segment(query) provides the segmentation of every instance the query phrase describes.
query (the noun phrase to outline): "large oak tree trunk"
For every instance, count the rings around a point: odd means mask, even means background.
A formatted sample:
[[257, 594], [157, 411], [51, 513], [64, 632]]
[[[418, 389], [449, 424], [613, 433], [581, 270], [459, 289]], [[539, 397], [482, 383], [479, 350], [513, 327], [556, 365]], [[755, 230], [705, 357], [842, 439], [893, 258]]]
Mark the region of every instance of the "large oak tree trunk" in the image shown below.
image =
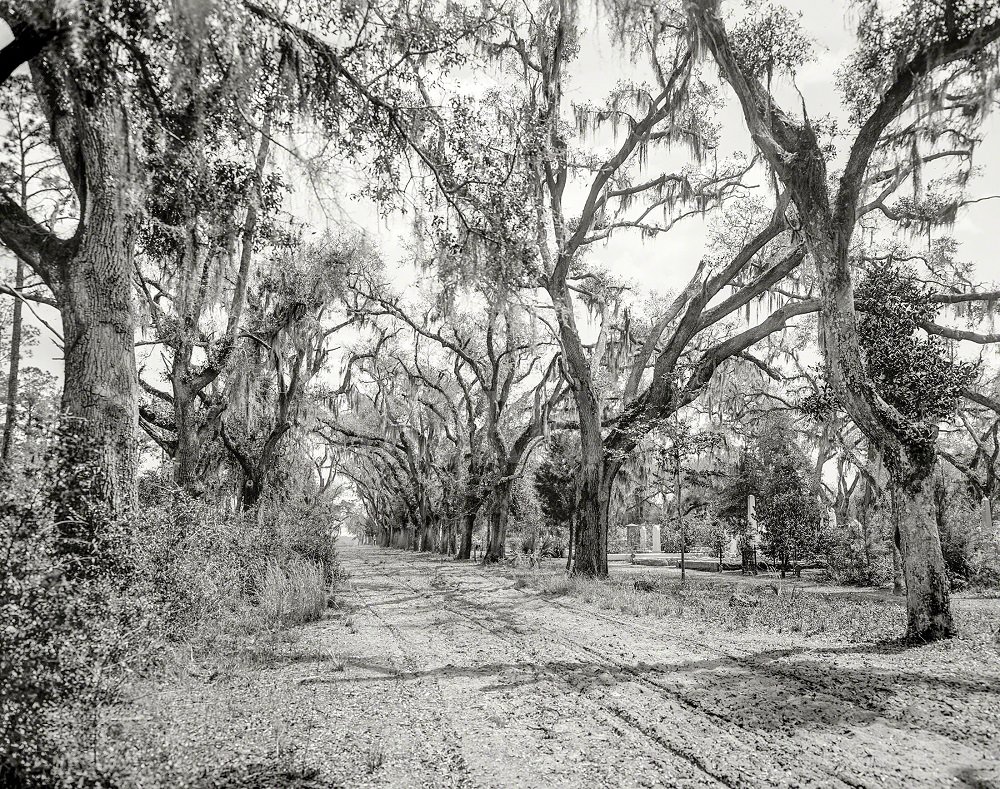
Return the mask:
[[558, 321], [566, 371], [578, 414], [581, 443], [581, 464], [577, 474], [577, 502], [571, 537], [571, 556], [567, 560], [574, 574], [602, 577], [607, 577], [607, 511], [611, 493], [605, 474], [605, 453], [602, 435], [600, 398], [594, 385], [591, 362], [586, 353], [576, 326], [572, 300], [564, 283], [549, 288]]
[[133, 299], [133, 260], [137, 213], [129, 183], [129, 141], [120, 109], [96, 106], [81, 119], [81, 145], [86, 163], [86, 208], [74, 253], [68, 261], [59, 294], [64, 340], [65, 379], [62, 406], [70, 420], [85, 431], [96, 453], [102, 476], [99, 494], [112, 517], [130, 514], [136, 503], [138, 403], [135, 352], [136, 311]]
[[474, 530], [476, 519], [482, 503], [479, 496], [466, 496], [463, 518], [461, 541], [457, 557], [456, 558], [460, 560], [467, 560], [471, 558], [473, 541]]
[[581, 434], [581, 464], [578, 474], [578, 498], [575, 521], [572, 572], [576, 574], [603, 578], [608, 576], [607, 551], [608, 517], [611, 475], [607, 473], [600, 420], [596, 402], [590, 402], [586, 412], [579, 407]]
[[928, 641], [949, 637], [955, 633], [950, 604], [950, 587], [942, 553], [938, 528], [933, 478], [929, 470], [921, 466], [905, 465], [902, 471], [893, 474], [890, 483], [892, 487], [893, 505], [898, 514], [897, 522], [907, 607], [907, 636], [912, 639]]
[[[907, 637], [914, 640], [931, 640], [948, 636], [953, 632], [948, 586], [936, 521], [931, 477], [934, 461], [934, 436], [922, 434], [921, 426], [892, 424], [870, 388], [858, 349], [853, 285], [846, 262], [842, 260], [840, 265], [819, 265], [823, 296], [821, 319], [821, 338], [833, 387], [842, 393], [844, 407], [879, 452], [890, 475], [895, 500], [896, 522], [900, 537], [900, 549], [907, 590]], [[835, 255], [847, 255], [845, 245], [822, 230], [816, 220], [803, 223], [810, 230], [810, 245], [817, 260], [831, 260]], [[906, 432], [918, 434], [918, 438], [907, 442]]]
[[201, 441], [199, 437], [193, 394], [185, 388], [174, 385], [174, 417], [176, 428], [176, 450], [173, 458], [175, 483], [188, 494], [197, 497], [203, 493], [203, 485], [197, 470], [201, 455]]
[[961, 53], [987, 46], [1000, 35], [1000, 26], [988, 25], [970, 38], [947, 40], [919, 53], [897, 73], [895, 82], [876, 104], [854, 142], [832, 204], [825, 156], [811, 124], [799, 124], [783, 112], [766, 89], [739, 62], [718, 12], [718, 3], [702, 0], [688, 6], [708, 48], [738, 96], [753, 139], [790, 193], [798, 211], [802, 233], [818, 269], [822, 299], [821, 336], [830, 386], [849, 415], [881, 455], [894, 480], [893, 485], [898, 502], [900, 545], [907, 584], [916, 583], [919, 588], [907, 590], [908, 636], [917, 639], [947, 637], [952, 629], [942, 555], [927, 482], [934, 459], [937, 426], [912, 420], [891, 410], [876, 394], [865, 372], [858, 336], [851, 268], [851, 243], [864, 190], [866, 170], [886, 127], [904, 112], [923, 75]]
[[898, 528], [894, 525], [890, 542], [890, 546], [893, 569], [893, 596], [903, 596], [905, 593], [905, 585], [903, 577], [901, 552], [899, 547], [900, 541]]

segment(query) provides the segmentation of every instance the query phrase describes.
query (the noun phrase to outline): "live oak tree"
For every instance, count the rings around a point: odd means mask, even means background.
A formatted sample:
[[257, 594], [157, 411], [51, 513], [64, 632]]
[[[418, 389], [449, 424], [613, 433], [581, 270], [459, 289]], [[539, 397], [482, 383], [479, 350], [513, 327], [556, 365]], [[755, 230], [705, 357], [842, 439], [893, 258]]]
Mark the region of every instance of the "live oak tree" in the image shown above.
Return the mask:
[[0, 239], [40, 277], [56, 299], [62, 317], [65, 352], [64, 408], [70, 417], [78, 418], [93, 437], [103, 473], [100, 492], [112, 511], [127, 512], [134, 503], [137, 455], [135, 438], [137, 390], [134, 355], [135, 312], [132, 297], [133, 247], [137, 208], [133, 199], [137, 182], [135, 141], [129, 124], [124, 75], [120, 68], [127, 60], [121, 38], [135, 36], [135, 19], [121, 5], [108, 9], [108, 15], [98, 14], [96, 4], [83, 4], [71, 10], [46, 9], [43, 4], [24, 2], [4, 5], [3, 16], [15, 38], [3, 49], [0, 77], [8, 79], [15, 68], [30, 60], [34, 88], [66, 173], [76, 193], [80, 218], [72, 238], [62, 238], [35, 220], [11, 196], [0, 197]]
[[135, 245], [143, 211], [148, 165], [145, 132], [155, 130], [164, 116], [191, 102], [205, 90], [215, 101], [227, 102], [239, 84], [244, 63], [246, 26], [237, 23], [242, 8], [234, 3], [168, 5], [157, 2], [78, 3], [69, 6], [20, 0], [3, 5], [2, 14], [14, 37], [0, 56], [0, 81], [6, 81], [19, 66], [28, 63], [34, 92], [79, 210], [72, 234], [55, 233], [32, 217], [9, 195], [0, 200], [0, 239], [46, 284], [60, 312], [65, 353], [63, 408], [70, 421], [88, 435], [100, 469], [95, 491], [109, 515], [125, 514], [134, 506], [137, 461], [138, 389], [134, 348], [137, 319], [134, 297]]
[[[527, 458], [540, 441], [547, 426], [550, 411], [565, 394], [552, 341], [543, 326], [532, 326], [531, 314], [516, 296], [486, 282], [462, 292], [477, 306], [461, 311], [454, 306], [447, 310], [432, 309], [421, 319], [378, 285], [360, 292], [366, 304], [361, 306], [368, 316], [384, 315], [413, 334], [418, 350], [422, 341], [434, 345], [447, 359], [448, 378], [457, 386], [466, 416], [464, 433], [468, 439], [464, 469], [468, 485], [463, 509], [465, 519], [458, 558], [469, 558], [476, 515], [485, 504], [488, 524], [484, 561], [493, 563], [504, 557], [507, 528], [515, 482], [522, 476]], [[429, 386], [437, 385], [425, 378]]]
[[[517, 112], [493, 94], [489, 100], [501, 127], [492, 144], [476, 146], [468, 135], [434, 149], [460, 155], [460, 161], [498, 160], [508, 173], [498, 185], [493, 178], [448, 181], [450, 203], [460, 218], [456, 237], [483, 241], [484, 254], [515, 268], [520, 288], [538, 288], [547, 295], [555, 319], [550, 320], [562, 346], [564, 372], [575, 402], [581, 443], [574, 569], [583, 574], [606, 575], [608, 509], [615, 477], [637, 441], [678, 408], [696, 398], [719, 365], [785, 325], [789, 318], [815, 310], [815, 302], [786, 304], [759, 325], [715, 345], [703, 343], [701, 363], [679, 388], [674, 382], [680, 361], [700, 333], [729, 317], [797, 269], [803, 258], [802, 246], [792, 245], [766, 265], [757, 257], [787, 230], [784, 210], [779, 210], [715, 268], [702, 267], [681, 294], [654, 319], [640, 346], [622, 355], [616, 336], [630, 336], [616, 318], [614, 284], [586, 265], [585, 250], [629, 229], [650, 238], [666, 232], [686, 217], [699, 215], [737, 193], [752, 162], [740, 161], [659, 171], [651, 152], [684, 145], [697, 162], [714, 146], [710, 96], [696, 76], [692, 52], [656, 10], [645, 7], [629, 16], [629, 36], [641, 56], [652, 60], [652, 87], [641, 84], [620, 85], [604, 105], [569, 108], [563, 98], [566, 75], [579, 46], [579, 29], [571, 6], [548, 2], [527, 16], [504, 8], [481, 45], [496, 61], [495, 67], [515, 86]], [[582, 132], [606, 125], [618, 131], [610, 157], [588, 151], [571, 131], [574, 124]], [[617, 375], [608, 359], [626, 356], [629, 373], [618, 417], [607, 414], [611, 397], [607, 383]], [[503, 213], [514, 201], [519, 208], [513, 226], [530, 232], [512, 233]], [[738, 291], [710, 310], [707, 306], [724, 288], [735, 285]], [[437, 123], [436, 138], [446, 140], [458, 124]], [[650, 366], [653, 370], [650, 390], [639, 391]], [[592, 330], [598, 336], [593, 344], [582, 339]], [[571, 199], [582, 190], [582, 205]]]
[[[589, 353], [582, 338], [572, 287], [573, 269], [578, 266], [584, 247], [607, 238], [618, 229], [637, 228], [652, 236], [666, 231], [677, 219], [674, 213], [692, 193], [699, 193], [702, 207], [715, 198], [738, 173], [711, 174], [693, 187], [694, 174], [665, 172], [650, 176], [626, 166], [638, 163], [647, 148], [683, 140], [696, 152], [706, 136], [701, 110], [688, 101], [691, 56], [671, 41], [660, 40], [660, 31], [650, 40], [648, 56], [654, 61], [655, 88], [624, 87], [610, 98], [608, 109], [580, 107], [577, 115], [584, 128], [595, 120], [622, 124], [625, 130], [617, 150], [607, 160], [588, 160], [571, 150], [564, 123], [564, 76], [578, 45], [579, 33], [573, 13], [563, 5], [544, 6], [534, 29], [522, 34], [514, 52], [522, 52], [519, 65], [532, 79], [531, 103], [543, 143], [527, 163], [533, 179], [537, 253], [543, 270], [540, 280], [553, 305], [564, 357], [565, 371], [576, 406], [581, 442], [581, 462], [578, 478], [579, 501], [574, 532], [574, 572], [595, 575], [607, 575], [607, 514], [614, 474], [607, 474], [602, 429], [604, 393], [598, 376], [610, 331], [606, 313], [601, 316], [596, 347]], [[578, 216], [569, 215], [567, 187], [579, 171], [587, 194]], [[535, 51], [528, 57], [523, 42], [531, 41]]]
[[302, 242], [274, 251], [272, 259], [259, 271], [247, 300], [247, 321], [244, 333], [252, 342], [242, 347], [228, 372], [223, 396], [226, 406], [219, 422], [218, 433], [237, 471], [239, 507], [244, 511], [254, 511], [265, 494], [287, 436], [310, 421], [310, 386], [324, 368], [333, 350], [333, 338], [356, 321], [347, 285], [348, 279], [355, 276], [369, 264], [369, 251], [360, 238], [347, 236], [309, 244]]
[[[138, 293], [149, 323], [151, 339], [142, 342], [163, 351], [158, 358], [166, 368], [169, 391], [164, 391], [140, 374], [140, 385], [148, 396], [169, 406], [168, 414], [142, 403], [139, 424], [173, 458], [175, 483], [192, 496], [202, 493], [201, 455], [204, 444], [217, 434], [225, 403], [209, 393], [235, 353], [255, 340], [243, 332], [247, 291], [262, 256], [280, 251], [289, 239], [288, 225], [276, 216], [283, 190], [279, 177], [267, 171], [275, 101], [267, 94], [256, 97], [260, 108], [259, 134], [253, 118], [221, 114], [200, 104], [172, 120], [177, 130], [164, 137], [156, 158], [147, 210], [139, 235]], [[266, 84], [259, 87], [273, 94], [274, 85]]]
[[[907, 590], [908, 636], [917, 639], [938, 639], [953, 634], [947, 575], [943, 563], [934, 512], [932, 473], [937, 424], [903, 415], [880, 395], [867, 373], [858, 336], [851, 258], [853, 240], [859, 217], [878, 207], [933, 150], [921, 150], [922, 135], [934, 133], [934, 123], [954, 128], [967, 144], [989, 101], [995, 72], [995, 42], [1000, 36], [1000, 23], [994, 3], [905, 3], [897, 15], [887, 18], [875, 2], [860, 4], [859, 45], [846, 67], [844, 83], [857, 130], [839, 178], [830, 179], [829, 154], [823, 150], [808, 113], [799, 118], [784, 109], [764, 83], [762, 63], [788, 64], [767, 52], [758, 55], [763, 38], [747, 36], [742, 49], [723, 21], [718, 2], [698, 0], [687, 5], [697, 44], [710, 54], [739, 101], [753, 141], [796, 208], [801, 234], [818, 270], [822, 300], [821, 340], [829, 383], [843, 407], [880, 453], [890, 473], [898, 514]], [[873, 157], [897, 155], [902, 150], [908, 161], [887, 170], [873, 170]], [[956, 136], [946, 135], [946, 145]]]
[[[290, 71], [284, 75], [297, 109], [320, 119], [331, 129], [351, 128], [338, 138], [352, 151], [393, 150], [397, 123], [380, 121], [371, 110], [402, 97], [394, 82], [414, 61], [434, 58], [425, 51], [426, 37], [403, 45], [411, 51], [397, 62], [399, 36], [405, 26], [427, 22], [425, 15], [408, 15], [405, 8], [384, 8], [379, 22], [303, 3], [276, 10], [268, 3], [221, 0], [215, 3], [86, 2], [67, 5], [29, 0], [11, 0], [0, 9], [14, 39], [0, 52], [0, 84], [26, 63], [53, 143], [79, 206], [79, 218], [70, 237], [55, 234], [24, 211], [9, 195], [0, 202], [0, 239], [46, 284], [60, 311], [65, 342], [64, 411], [79, 428], [88, 431], [101, 468], [98, 493], [110, 514], [128, 512], [134, 504], [137, 461], [138, 391], [134, 346], [137, 318], [133, 290], [136, 241], [144, 209], [149, 170], [146, 132], [156, 139], [169, 115], [194, 110], [208, 102], [237, 114], [245, 110], [247, 77], [258, 71], [260, 51], [289, 55]], [[302, 44], [321, 40], [316, 36], [296, 39], [291, 19], [318, 24], [326, 32], [349, 32], [355, 41], [354, 51], [310, 60]], [[390, 183], [396, 171], [389, 152], [377, 161]], [[451, 31], [430, 25], [444, 39]], [[390, 140], [390, 145], [371, 145], [372, 141]]]

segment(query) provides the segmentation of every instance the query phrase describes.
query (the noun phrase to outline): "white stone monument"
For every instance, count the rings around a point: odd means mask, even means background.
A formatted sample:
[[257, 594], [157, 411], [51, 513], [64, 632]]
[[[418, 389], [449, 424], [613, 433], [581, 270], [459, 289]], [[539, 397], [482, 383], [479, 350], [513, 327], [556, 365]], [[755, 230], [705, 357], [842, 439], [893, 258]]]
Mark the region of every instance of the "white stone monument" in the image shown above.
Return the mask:
[[650, 530], [650, 536], [651, 544], [650, 548], [651, 552], [656, 553], [662, 552], [660, 525], [656, 524], [651, 524], [649, 528]]
[[644, 524], [640, 524], [638, 531], [638, 539], [637, 552], [648, 552], [649, 535], [648, 527]]

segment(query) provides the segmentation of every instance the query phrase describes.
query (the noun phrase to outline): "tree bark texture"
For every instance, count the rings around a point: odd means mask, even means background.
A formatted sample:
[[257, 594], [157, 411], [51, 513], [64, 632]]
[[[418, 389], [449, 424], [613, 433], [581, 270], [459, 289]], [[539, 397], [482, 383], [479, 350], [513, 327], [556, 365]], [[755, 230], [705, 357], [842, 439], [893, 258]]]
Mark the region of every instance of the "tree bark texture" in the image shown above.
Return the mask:
[[102, 496], [112, 515], [126, 515], [134, 509], [136, 501], [138, 402], [135, 351], [136, 312], [133, 297], [133, 260], [137, 213], [131, 188], [129, 142], [122, 110], [115, 103], [99, 101], [79, 118], [81, 148], [85, 162], [86, 204], [73, 255], [68, 262], [58, 296], [63, 325], [65, 373], [62, 408], [73, 423], [80, 425], [94, 443], [103, 477]]

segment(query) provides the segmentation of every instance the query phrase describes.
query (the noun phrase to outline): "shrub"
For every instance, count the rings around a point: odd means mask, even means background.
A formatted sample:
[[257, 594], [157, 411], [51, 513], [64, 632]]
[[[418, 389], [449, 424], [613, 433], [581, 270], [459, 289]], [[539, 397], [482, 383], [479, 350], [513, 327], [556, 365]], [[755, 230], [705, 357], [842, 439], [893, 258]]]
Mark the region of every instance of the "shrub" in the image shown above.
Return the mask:
[[1000, 541], [994, 540], [992, 541], [983, 541], [973, 547], [966, 563], [969, 569], [969, 578], [976, 586], [984, 588], [1000, 588]]
[[836, 582], [848, 585], [879, 587], [891, 583], [893, 576], [891, 549], [887, 538], [881, 539], [866, 538], [849, 528], [835, 534], [825, 533], [828, 540], [827, 556], [829, 573]]
[[335, 584], [340, 578], [340, 570], [336, 558], [332, 529], [332, 524], [337, 516], [335, 508], [326, 501], [293, 497], [277, 501], [270, 501], [261, 507], [260, 519], [276, 537], [276, 558], [286, 562], [295, 557], [301, 557], [320, 565], [327, 584]]
[[145, 476], [140, 487], [140, 509], [129, 524], [110, 522], [100, 504], [100, 481], [88, 442], [64, 428], [47, 435], [36, 458], [26, 459], [18, 469], [0, 469], [0, 669], [0, 787], [104, 785], [87, 738], [96, 737], [98, 713], [132, 672], [147, 671], [171, 652], [168, 642], [181, 643], [190, 655], [216, 644], [243, 646], [260, 633], [321, 618], [330, 587], [339, 577], [330, 526], [330, 508], [303, 500], [275, 503], [247, 516], [230, 512], [224, 502], [186, 497], [162, 473]]
[[114, 680], [129, 663], [134, 649], [129, 633], [136, 631], [141, 609], [123, 599], [119, 572], [124, 556], [109, 549], [119, 541], [120, 530], [96, 517], [100, 509], [91, 505], [84, 494], [94, 472], [85, 459], [75, 466], [66, 462], [68, 447], [32, 460], [16, 471], [7, 468], [0, 490], [0, 646], [0, 786], [49, 786], [55, 782], [52, 771], [62, 758], [62, 746], [51, 733], [52, 716], [59, 706], [71, 702], [86, 713], [108, 696]]
[[561, 558], [565, 557], [568, 547], [566, 538], [554, 529], [542, 537], [542, 545], [540, 555], [546, 558]]
[[170, 488], [169, 483], [154, 486], [147, 478], [143, 487], [148, 491], [133, 544], [134, 559], [141, 593], [154, 601], [160, 615], [158, 636], [165, 641], [192, 641], [199, 648], [252, 635], [259, 626], [272, 630], [282, 624], [296, 624], [318, 618], [284, 614], [287, 593], [295, 596], [294, 610], [300, 610], [302, 601], [310, 599], [309, 610], [325, 607], [327, 590], [336, 585], [340, 578], [330, 525], [335, 515], [324, 505], [299, 498], [263, 502], [257, 511], [243, 515], [207, 499], [194, 499]]
[[206, 502], [190, 499], [178, 493], [169, 506], [142, 509], [132, 544], [138, 594], [148, 595], [160, 613], [157, 636], [168, 641], [198, 638], [200, 630], [208, 637], [211, 633], [228, 634], [239, 622], [247, 598], [254, 595], [268, 557], [274, 553], [275, 537], [251, 519], [234, 516]]
[[26, 785], [43, 782], [48, 748], [44, 735], [44, 714], [50, 705], [66, 697], [70, 688], [82, 683], [81, 665], [74, 659], [77, 645], [73, 635], [81, 629], [82, 618], [64, 578], [65, 563], [55, 556], [55, 531], [52, 519], [33, 506], [19, 506], [7, 500], [0, 518], [0, 548], [7, 560], [0, 566], [0, 726], [0, 784], [7, 786]]

